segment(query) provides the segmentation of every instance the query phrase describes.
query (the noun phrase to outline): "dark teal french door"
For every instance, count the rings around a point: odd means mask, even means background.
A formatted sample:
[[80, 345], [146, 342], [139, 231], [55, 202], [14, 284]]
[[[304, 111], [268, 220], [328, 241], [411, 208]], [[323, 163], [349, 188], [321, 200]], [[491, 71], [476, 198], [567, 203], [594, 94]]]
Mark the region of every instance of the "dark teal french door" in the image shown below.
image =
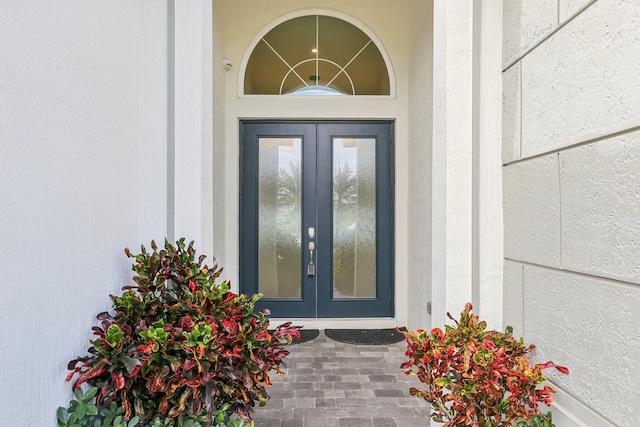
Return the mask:
[[394, 214], [393, 179], [393, 123], [386, 121], [315, 122], [285, 121], [241, 121], [240, 126], [241, 155], [240, 252], [240, 288], [243, 293], [264, 295], [257, 308], [270, 310], [273, 317], [314, 317], [329, 318], [352, 317], [393, 317]]

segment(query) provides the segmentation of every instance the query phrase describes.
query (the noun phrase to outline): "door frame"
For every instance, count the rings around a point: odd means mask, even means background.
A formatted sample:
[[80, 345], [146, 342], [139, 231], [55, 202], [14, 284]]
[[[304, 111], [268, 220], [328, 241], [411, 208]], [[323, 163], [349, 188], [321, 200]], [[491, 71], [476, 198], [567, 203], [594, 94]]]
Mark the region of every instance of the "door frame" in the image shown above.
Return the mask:
[[[303, 194], [303, 204], [313, 207], [313, 220], [308, 213], [303, 213], [303, 248], [306, 244], [304, 231], [310, 222], [319, 230], [332, 230], [333, 215], [316, 215], [317, 205], [332, 205], [332, 191], [325, 189], [324, 194], [317, 194], [321, 184], [315, 181], [322, 175], [315, 169], [324, 168], [331, 188], [331, 150], [323, 155], [316, 148], [320, 143], [321, 138], [329, 139], [333, 136], [356, 137], [373, 137], [380, 140], [376, 145], [376, 218], [381, 217], [383, 221], [376, 221], [376, 298], [354, 298], [332, 299], [332, 286], [319, 287], [317, 283], [331, 283], [331, 267], [319, 270], [311, 282], [303, 273], [300, 299], [279, 300], [263, 298], [256, 306], [256, 310], [268, 306], [285, 314], [274, 317], [300, 317], [316, 319], [349, 318], [394, 318], [395, 312], [395, 120], [284, 120], [274, 119], [270, 120], [239, 120], [239, 239], [240, 290], [249, 293], [257, 293], [257, 271], [248, 271], [243, 265], [258, 265], [257, 249], [247, 242], [257, 234], [257, 219], [247, 221], [244, 200], [257, 200], [257, 183], [245, 187], [245, 158], [249, 159], [251, 169], [256, 169], [256, 148], [251, 152], [246, 151], [245, 137], [258, 138], [258, 134], [245, 135], [245, 125], [298, 126], [301, 134], [309, 131], [304, 127], [313, 126], [315, 130], [312, 147], [316, 165], [307, 165], [310, 156], [303, 154], [304, 168], [313, 167], [312, 186], [314, 190], [311, 194]], [[317, 252], [316, 261], [317, 265], [333, 265], [332, 251]], [[287, 315], [286, 304], [300, 302], [300, 307], [304, 307], [297, 315]], [[332, 247], [332, 238], [325, 232], [323, 247]], [[303, 266], [309, 261], [307, 251], [303, 251]], [[345, 125], [351, 126], [347, 132], [340, 132]], [[303, 172], [306, 182], [310, 179], [307, 173]], [[258, 179], [249, 174], [247, 179]], [[282, 133], [283, 138], [293, 135]], [[300, 315], [301, 311], [313, 315]], [[372, 315], [372, 310], [380, 315]], [[388, 298], [382, 298], [388, 292]]]

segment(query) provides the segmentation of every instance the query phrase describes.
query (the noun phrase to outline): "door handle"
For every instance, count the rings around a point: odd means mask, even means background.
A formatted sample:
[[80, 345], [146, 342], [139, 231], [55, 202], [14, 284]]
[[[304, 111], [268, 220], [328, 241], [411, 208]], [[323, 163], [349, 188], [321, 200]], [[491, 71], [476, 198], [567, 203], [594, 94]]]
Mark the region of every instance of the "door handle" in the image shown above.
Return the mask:
[[315, 265], [313, 260], [313, 256], [315, 248], [315, 242], [311, 241], [308, 244], [310, 255], [307, 273], [308, 276], [315, 276]]

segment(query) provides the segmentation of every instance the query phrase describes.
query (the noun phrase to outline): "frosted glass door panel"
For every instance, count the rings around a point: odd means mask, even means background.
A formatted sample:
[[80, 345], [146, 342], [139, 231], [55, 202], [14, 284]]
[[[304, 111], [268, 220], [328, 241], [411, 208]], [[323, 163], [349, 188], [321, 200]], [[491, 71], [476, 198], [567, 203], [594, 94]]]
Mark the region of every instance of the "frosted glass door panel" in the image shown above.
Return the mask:
[[332, 146], [333, 190], [333, 298], [376, 298], [376, 139], [334, 138]]
[[258, 183], [259, 188], [258, 203], [258, 291], [268, 298], [301, 298], [301, 241], [302, 159], [302, 138], [259, 138]]

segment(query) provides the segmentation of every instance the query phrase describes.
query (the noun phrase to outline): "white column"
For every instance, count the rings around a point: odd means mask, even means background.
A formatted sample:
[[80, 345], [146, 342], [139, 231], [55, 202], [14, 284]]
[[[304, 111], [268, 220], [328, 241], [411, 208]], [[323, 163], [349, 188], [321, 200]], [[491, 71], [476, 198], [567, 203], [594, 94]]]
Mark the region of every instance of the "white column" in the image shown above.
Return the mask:
[[432, 326], [442, 326], [446, 321], [447, 310], [456, 316], [472, 298], [473, 232], [473, 15], [473, 2], [466, 0], [434, 0], [433, 115], [433, 154], [432, 177], [433, 181], [432, 202]]
[[477, 106], [478, 134], [478, 211], [477, 215], [478, 239], [478, 281], [479, 305], [475, 311], [488, 324], [488, 328], [502, 330], [503, 294], [503, 230], [501, 158], [502, 130], [502, 1], [483, 1], [480, 10], [479, 45], [480, 49], [479, 68], [479, 102]]
[[497, 1], [487, 2], [460, 0], [434, 0], [433, 119], [432, 210], [432, 326], [441, 326], [448, 322], [446, 311], [457, 317], [467, 302], [475, 302], [474, 311], [487, 321], [490, 328], [502, 328], [502, 217], [500, 149], [501, 143], [501, 29], [502, 3]]
[[213, 112], [212, 43], [212, 2], [203, 0], [186, 2], [180, 1], [169, 2], [169, 7], [173, 9], [175, 36], [173, 43], [175, 58], [173, 66], [174, 90], [173, 94], [174, 108], [174, 146], [173, 167], [173, 226], [175, 239], [182, 237], [196, 241], [196, 247], [200, 253], [210, 254], [212, 243], [211, 220], [210, 216], [212, 200], [212, 116]]

